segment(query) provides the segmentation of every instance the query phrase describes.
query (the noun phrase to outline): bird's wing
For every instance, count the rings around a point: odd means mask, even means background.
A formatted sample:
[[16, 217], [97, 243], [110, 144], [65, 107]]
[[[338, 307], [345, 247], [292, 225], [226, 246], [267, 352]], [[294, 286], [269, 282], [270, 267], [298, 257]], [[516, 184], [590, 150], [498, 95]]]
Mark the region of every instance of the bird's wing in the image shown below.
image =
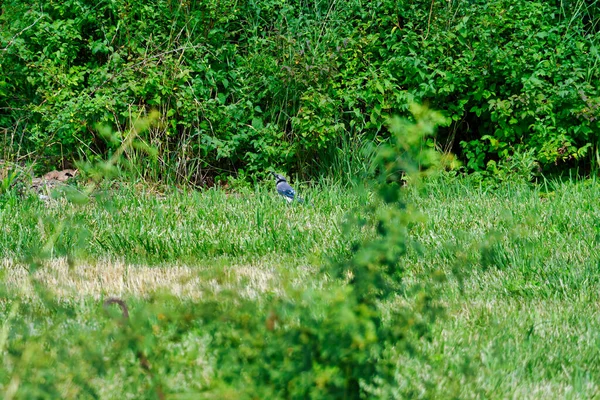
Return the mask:
[[295, 196], [295, 192], [293, 188], [286, 182], [282, 182], [278, 184], [277, 185], [277, 190], [280, 195], [293, 199]]

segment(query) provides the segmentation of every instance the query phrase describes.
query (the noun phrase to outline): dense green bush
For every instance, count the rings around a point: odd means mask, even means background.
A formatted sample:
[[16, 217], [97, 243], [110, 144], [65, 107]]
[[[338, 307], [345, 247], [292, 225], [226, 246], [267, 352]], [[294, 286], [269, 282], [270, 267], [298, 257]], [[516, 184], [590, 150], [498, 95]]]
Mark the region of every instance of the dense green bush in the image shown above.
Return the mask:
[[[58, 2], [9, 0], [3, 2], [0, 17], [0, 126], [3, 130], [3, 158], [35, 154], [47, 168], [83, 157], [103, 156], [114, 151], [114, 145], [96, 133], [96, 123], [108, 124], [120, 132], [153, 108], [160, 112], [162, 124], [145, 135], [144, 140], [159, 149], [156, 159], [132, 151], [129, 155], [143, 176], [207, 183], [216, 175], [236, 173], [251, 174], [273, 167], [309, 174], [341, 166], [339, 160], [363, 148], [363, 143], [387, 139], [384, 122], [391, 113], [407, 113], [410, 100], [426, 101], [455, 121], [443, 133], [438, 146], [460, 153], [470, 170], [485, 170], [488, 162], [509, 157], [519, 144], [531, 150], [542, 168], [587, 162], [597, 146], [599, 127], [598, 0], [528, 2], [457, 0], [446, 2], [414, 0], [368, 2], [350, 1], [232, 1], [221, 2], [160, 0], [151, 5], [135, 0]], [[343, 154], [333, 150], [343, 144], [350, 145]]]
[[[581, 21], [582, 10], [562, 8], [551, 2], [516, 2], [499, 0], [460, 2], [415, 2], [398, 11], [398, 21], [389, 34], [376, 27], [386, 46], [376, 45], [382, 55], [383, 70], [391, 71], [399, 84], [417, 98], [445, 111], [455, 122], [447, 132], [449, 149], [454, 141], [459, 143], [468, 167], [476, 170], [485, 169], [488, 159], [508, 158], [518, 144], [535, 150], [535, 156], [543, 166], [590, 155], [589, 149], [597, 144], [599, 124], [596, 117], [589, 118], [590, 98], [599, 96], [595, 82], [599, 81], [597, 35]], [[424, 3], [432, 7], [426, 10]]]

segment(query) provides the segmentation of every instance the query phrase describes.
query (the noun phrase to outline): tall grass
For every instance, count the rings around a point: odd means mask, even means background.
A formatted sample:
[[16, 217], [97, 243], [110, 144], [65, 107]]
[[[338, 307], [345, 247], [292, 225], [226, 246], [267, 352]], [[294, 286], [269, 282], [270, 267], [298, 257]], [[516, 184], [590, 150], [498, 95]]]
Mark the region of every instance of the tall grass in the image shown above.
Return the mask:
[[69, 221], [56, 244], [50, 251], [59, 256], [78, 254], [90, 257], [115, 257], [131, 263], [197, 262], [223, 256], [241, 260], [249, 260], [270, 255], [289, 255], [301, 258], [311, 255], [324, 255], [346, 250], [346, 244], [339, 234], [339, 225], [347, 211], [369, 200], [368, 195], [353, 195], [336, 186], [306, 188], [297, 185], [298, 192], [309, 201], [310, 205], [295, 204], [289, 205], [276, 194], [273, 181], [263, 186], [232, 193], [223, 190], [185, 191], [162, 194], [129, 188], [108, 192], [99, 191], [88, 204], [75, 205], [58, 198], [45, 203], [33, 197], [6, 199], [0, 217], [0, 223], [4, 228], [0, 233], [0, 258], [18, 259], [51, 234], [60, 220]]
[[373, 177], [373, 172], [371, 168], [377, 149], [378, 141], [370, 141], [362, 135], [355, 136], [349, 135], [342, 135], [339, 140], [341, 142], [336, 146], [330, 147], [328, 155], [322, 160], [317, 161], [319, 174], [337, 186], [355, 186], [365, 180]]
[[[406, 291], [382, 307], [394, 308], [415, 302], [409, 291], [421, 284], [420, 275], [426, 269], [441, 269], [450, 277], [439, 293], [450, 317], [436, 325], [429, 341], [422, 341], [425, 360], [398, 353], [397, 387], [372, 392], [386, 398], [426, 397], [431, 398], [593, 398], [600, 395], [600, 320], [593, 305], [600, 301], [598, 203], [600, 189], [595, 181], [565, 182], [553, 181], [541, 186], [506, 183], [492, 190], [464, 179], [437, 178], [412, 191], [406, 200], [426, 217], [410, 227], [411, 238], [420, 244], [402, 260], [407, 273]], [[1, 206], [1, 248], [3, 261], [3, 295], [22, 293], [24, 302], [17, 314], [11, 307], [14, 297], [4, 297], [0, 309], [4, 329], [34, 324], [36, 332], [54, 332], [59, 336], [50, 360], [63, 367], [65, 383], [75, 364], [88, 369], [92, 364], [78, 357], [82, 354], [112, 354], [110, 345], [102, 341], [87, 349], [90, 337], [101, 340], [110, 328], [93, 299], [110, 293], [128, 296], [134, 313], [142, 313], [148, 303], [167, 316], [173, 300], [163, 300], [159, 293], [169, 292], [193, 308], [196, 297], [218, 296], [222, 290], [233, 290], [257, 301], [255, 311], [267, 313], [275, 295], [284, 295], [282, 276], [293, 277], [295, 288], [319, 288], [328, 279], [314, 268], [324, 256], [348, 257], [351, 250], [339, 233], [344, 213], [356, 205], [374, 200], [334, 185], [302, 191], [314, 206], [288, 205], [274, 194], [271, 185], [237, 193], [220, 191], [155, 193], [122, 188], [112, 197], [97, 196], [91, 203], [77, 206], [54, 200], [47, 205], [34, 198], [5, 199]], [[29, 301], [19, 260], [31, 245], [52, 233], [52, 221], [68, 216], [82, 229], [67, 230], [64, 243], [87, 231], [90, 239], [85, 255], [97, 261], [71, 264], [63, 257], [38, 275], [38, 282], [62, 292], [62, 307], [67, 307], [73, 317], [56, 325], [48, 313], [48, 319], [31, 319], [32, 310], [41, 307], [32, 297]], [[142, 314], [136, 323], [156, 325], [152, 343], [143, 348], [153, 349], [153, 360], [170, 367], [160, 372], [160, 381], [180, 393], [199, 393], [215, 375], [218, 364], [208, 351], [208, 338], [201, 329], [191, 329], [175, 343], [170, 338], [176, 328]], [[125, 390], [144, 397], [149, 389], [135, 382], [149, 382], [146, 375], [123, 377], [118, 370], [135, 361], [119, 357], [117, 363], [104, 372], [90, 371], [98, 376], [91, 384], [103, 398], [115, 398]], [[44, 381], [37, 373], [33, 357], [19, 366], [5, 363], [0, 376], [2, 394], [10, 393], [10, 377], [28, 373], [28, 382]], [[43, 353], [43, 344], [32, 335], [27, 343]], [[69, 246], [54, 249], [55, 256], [69, 254]], [[43, 215], [40, 219], [27, 219], [32, 209]], [[63, 353], [78, 349], [66, 365]], [[355, 230], [349, 234], [369, 236], [372, 232]], [[56, 396], [74, 397], [66, 388]], [[12, 337], [11, 352], [17, 348]]]

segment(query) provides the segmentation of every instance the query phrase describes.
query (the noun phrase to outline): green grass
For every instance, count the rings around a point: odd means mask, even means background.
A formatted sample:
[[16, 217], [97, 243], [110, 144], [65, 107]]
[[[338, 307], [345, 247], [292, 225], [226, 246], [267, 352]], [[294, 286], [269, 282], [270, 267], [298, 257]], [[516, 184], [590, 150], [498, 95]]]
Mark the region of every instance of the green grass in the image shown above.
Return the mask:
[[[231, 289], [256, 302], [256, 313], [268, 312], [270, 302], [296, 288], [318, 288], [327, 280], [317, 267], [331, 258], [349, 258], [352, 239], [369, 237], [370, 232], [343, 228], [341, 222], [347, 210], [375, 200], [339, 187], [327, 188], [304, 189], [313, 206], [287, 205], [267, 187], [235, 194], [212, 189], [202, 192], [156, 194], [121, 188], [108, 200], [98, 199], [86, 205], [72, 205], [56, 200], [47, 206], [35, 199], [4, 200], [0, 213], [0, 250], [7, 289], [0, 303], [0, 313], [5, 329], [32, 329], [58, 335], [49, 359], [24, 361], [25, 353], [15, 356], [25, 343], [46, 352], [41, 335], [8, 335], [12, 358], [5, 357], [0, 375], [0, 392], [8, 394], [15, 376], [21, 377], [14, 398], [32, 396], [25, 388], [41, 384], [45, 362], [60, 370], [54, 379], [63, 382], [62, 397], [78, 397], [71, 393], [83, 384], [72, 382], [68, 371], [76, 368], [98, 374], [84, 354], [112, 352], [105, 335], [113, 329], [106, 325], [97, 299], [110, 294], [125, 295], [132, 304], [133, 315], [144, 312], [143, 304], [151, 304], [167, 316], [172, 303], [161, 301], [160, 292], [171, 292], [193, 308], [198, 297], [207, 298]], [[381, 391], [381, 398], [429, 397], [434, 398], [592, 398], [600, 396], [600, 275], [600, 207], [600, 188], [595, 181], [556, 183], [538, 186], [506, 185], [491, 191], [462, 180], [437, 180], [411, 191], [408, 202], [425, 215], [424, 222], [411, 226], [411, 235], [420, 245], [405, 256], [407, 289], [418, 284], [425, 270], [443, 269], [450, 279], [438, 289], [447, 316], [435, 326], [431, 340], [420, 342], [424, 358], [399, 354], [397, 387]], [[153, 344], [163, 386], [175, 394], [194, 393], [209, 385], [217, 366], [211, 355], [209, 335], [199, 326], [190, 328], [176, 341], [169, 341], [176, 327], [156, 328]], [[16, 299], [7, 297], [23, 284], [17, 276], [19, 260], [47, 237], [60, 219], [71, 221], [54, 251], [56, 256], [75, 252], [80, 236], [85, 257], [81, 264], [69, 267], [67, 262], [58, 260], [38, 274], [39, 282], [74, 286], [56, 306], [72, 316], [59, 323], [52, 320], [53, 309], [33, 300], [24, 301], [13, 319], [7, 317]], [[120, 356], [117, 363], [88, 384], [98, 388], [102, 398], [115, 398], [125, 391], [140, 399], [148, 394], [148, 375], [124, 376], [119, 372], [137, 362], [130, 356]], [[400, 294], [388, 307], [413, 302], [412, 296]], [[161, 324], [141, 314], [139, 324]], [[102, 276], [103, 286], [89, 284], [94, 276]], [[66, 283], [68, 273], [81, 276]], [[113, 282], [124, 282], [121, 293]], [[0, 333], [0, 350], [6, 345]]]
[[[596, 182], [553, 184], [546, 188], [508, 187], [492, 192], [476, 190], [459, 183], [448, 185], [430, 185], [424, 195], [415, 197], [416, 204], [428, 217], [428, 221], [412, 232], [424, 248], [423, 256], [411, 255], [407, 261], [414, 271], [426, 265], [449, 270], [451, 265], [464, 273], [462, 289], [457, 281], [451, 281], [440, 294], [447, 305], [449, 318], [438, 326], [436, 338], [426, 346], [434, 364], [419, 374], [439, 391], [441, 397], [448, 393], [448, 386], [460, 385], [461, 398], [592, 398], [600, 395], [600, 323], [597, 305], [600, 295], [600, 224], [600, 210], [597, 206], [600, 190]], [[469, 372], [468, 378], [459, 378], [466, 367]]]
[[178, 192], [162, 194], [124, 188], [108, 194], [100, 193], [85, 205], [69, 204], [63, 199], [52, 200], [47, 204], [34, 198], [15, 198], [5, 204], [0, 217], [0, 258], [18, 259], [52, 234], [61, 220], [67, 223], [53, 250], [56, 255], [81, 254], [94, 258], [111, 257], [122, 259], [128, 262], [154, 265], [164, 263], [188, 263], [203, 262], [222, 257], [246, 261], [271, 255], [289, 255], [303, 259], [342, 252], [348, 242], [341, 233], [339, 223], [347, 211], [369, 201], [370, 196], [350, 194], [338, 187], [325, 190], [315, 188], [301, 193], [312, 203], [307, 205], [295, 203], [290, 205], [274, 194], [270, 184], [269, 189], [261, 188], [234, 193], [211, 189], [201, 192]]

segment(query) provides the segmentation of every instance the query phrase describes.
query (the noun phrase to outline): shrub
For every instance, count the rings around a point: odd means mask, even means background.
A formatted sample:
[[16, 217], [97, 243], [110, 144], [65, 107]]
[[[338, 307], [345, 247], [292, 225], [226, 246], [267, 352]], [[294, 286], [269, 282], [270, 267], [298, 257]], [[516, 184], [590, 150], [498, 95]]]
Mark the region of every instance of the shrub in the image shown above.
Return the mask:
[[251, 177], [273, 167], [311, 176], [341, 163], [331, 159], [332, 150], [345, 143], [386, 141], [385, 121], [392, 113], [410, 117], [408, 106], [412, 100], [428, 103], [454, 121], [438, 138], [438, 146], [459, 151], [469, 170], [487, 170], [487, 162], [508, 158], [515, 148], [534, 149], [534, 158], [546, 169], [580, 164], [586, 166], [598, 140], [598, 57], [598, 2], [578, 0], [565, 7], [562, 2], [535, 1], [514, 3], [508, 0], [434, 2], [430, 1], [320, 2], [311, 5], [298, 1], [221, 2], [199, 1], [174, 3], [162, 0], [151, 7], [142, 2], [101, 2], [92, 7], [83, 0], [55, 2], [11, 0], [3, 3], [1, 19], [0, 125], [14, 140], [4, 141], [5, 154], [37, 154], [39, 162], [49, 167], [77, 159], [109, 155], [115, 148], [96, 133], [96, 123], [108, 124], [122, 134], [139, 117], [154, 109], [160, 112], [162, 124], [144, 134], [143, 140], [159, 150], [155, 160], [134, 156], [141, 177], [208, 184], [217, 176], [240, 172]]

